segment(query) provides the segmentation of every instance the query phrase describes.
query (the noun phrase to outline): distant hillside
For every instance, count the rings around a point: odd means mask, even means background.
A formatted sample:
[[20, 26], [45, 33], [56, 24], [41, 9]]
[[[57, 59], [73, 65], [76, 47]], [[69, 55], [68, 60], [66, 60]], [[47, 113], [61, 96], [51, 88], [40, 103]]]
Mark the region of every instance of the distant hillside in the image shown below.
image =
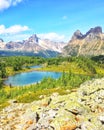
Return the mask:
[[75, 55], [79, 56], [77, 55], [91, 56], [104, 55], [104, 34], [102, 32], [102, 28], [100, 27], [94, 27], [96, 28], [92, 28], [85, 34], [84, 35], [78, 30], [74, 33], [71, 39], [68, 43], [69, 44], [65, 46], [63, 50], [63, 54], [66, 55]]

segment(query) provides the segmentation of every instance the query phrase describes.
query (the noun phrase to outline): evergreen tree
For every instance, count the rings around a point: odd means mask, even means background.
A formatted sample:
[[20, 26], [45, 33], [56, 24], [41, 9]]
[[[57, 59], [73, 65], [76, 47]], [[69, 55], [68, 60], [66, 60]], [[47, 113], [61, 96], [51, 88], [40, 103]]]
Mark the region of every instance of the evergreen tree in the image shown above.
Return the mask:
[[6, 66], [4, 62], [3, 62], [1, 63], [0, 64], [0, 77], [2, 78], [6, 78], [7, 77], [6, 70]]

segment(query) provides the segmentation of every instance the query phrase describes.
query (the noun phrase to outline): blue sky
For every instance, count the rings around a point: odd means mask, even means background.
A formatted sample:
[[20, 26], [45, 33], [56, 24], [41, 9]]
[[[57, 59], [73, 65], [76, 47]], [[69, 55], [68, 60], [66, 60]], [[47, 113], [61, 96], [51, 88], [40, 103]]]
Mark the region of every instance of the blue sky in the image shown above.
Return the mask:
[[78, 29], [83, 33], [86, 33], [91, 27], [100, 26], [104, 29], [104, 0], [0, 0], [0, 38], [3, 38], [5, 42], [12, 40], [21, 40], [26, 39], [31, 35], [35, 33], [40, 37], [43, 38], [48, 38], [52, 40], [61, 41], [69, 41], [73, 33]]

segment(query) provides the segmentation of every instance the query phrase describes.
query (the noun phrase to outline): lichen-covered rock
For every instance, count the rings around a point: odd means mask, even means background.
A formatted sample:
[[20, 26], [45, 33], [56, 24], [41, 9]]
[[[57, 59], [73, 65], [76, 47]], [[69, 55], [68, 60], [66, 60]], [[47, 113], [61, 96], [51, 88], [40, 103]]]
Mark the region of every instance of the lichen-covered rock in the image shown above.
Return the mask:
[[7, 107], [0, 112], [0, 130], [104, 130], [104, 78], [100, 79], [98, 79], [90, 81], [83, 83], [77, 91], [72, 91], [72, 93], [65, 95], [62, 96], [57, 93], [55, 93], [49, 97], [45, 97], [42, 99], [38, 101], [33, 101], [35, 102], [25, 104], [16, 102], [12, 102], [10, 106]]

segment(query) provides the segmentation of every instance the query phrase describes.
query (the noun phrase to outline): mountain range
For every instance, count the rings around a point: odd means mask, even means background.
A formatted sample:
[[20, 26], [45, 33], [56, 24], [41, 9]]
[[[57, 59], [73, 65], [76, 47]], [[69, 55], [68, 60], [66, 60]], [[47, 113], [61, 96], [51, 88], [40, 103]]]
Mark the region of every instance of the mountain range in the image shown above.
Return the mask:
[[7, 55], [11, 53], [13, 55], [33, 55], [47, 57], [53, 57], [61, 53], [63, 48], [66, 44], [63, 42], [57, 42], [51, 41], [47, 39], [42, 39], [38, 38], [36, 34], [33, 35], [26, 40], [24, 40], [20, 42], [15, 42], [11, 41], [7, 43], [3, 43], [5, 42], [1, 39], [0, 40], [0, 51], [2, 52], [1, 55]]
[[68, 43], [60, 42], [51, 41], [47, 39], [44, 39], [38, 38], [36, 34], [33, 35], [26, 40], [20, 41], [22, 42], [17, 42], [11, 41], [7, 43], [4, 42], [3, 39], [0, 39], [0, 55], [31, 55], [47, 57], [54, 57], [60, 54], [64, 56], [78, 56], [80, 55], [89, 56], [104, 55], [104, 32], [103, 34], [102, 29], [100, 26], [96, 26], [98, 27], [92, 28], [85, 34], [82, 34], [80, 31], [80, 30], [75, 31], [71, 39]]

